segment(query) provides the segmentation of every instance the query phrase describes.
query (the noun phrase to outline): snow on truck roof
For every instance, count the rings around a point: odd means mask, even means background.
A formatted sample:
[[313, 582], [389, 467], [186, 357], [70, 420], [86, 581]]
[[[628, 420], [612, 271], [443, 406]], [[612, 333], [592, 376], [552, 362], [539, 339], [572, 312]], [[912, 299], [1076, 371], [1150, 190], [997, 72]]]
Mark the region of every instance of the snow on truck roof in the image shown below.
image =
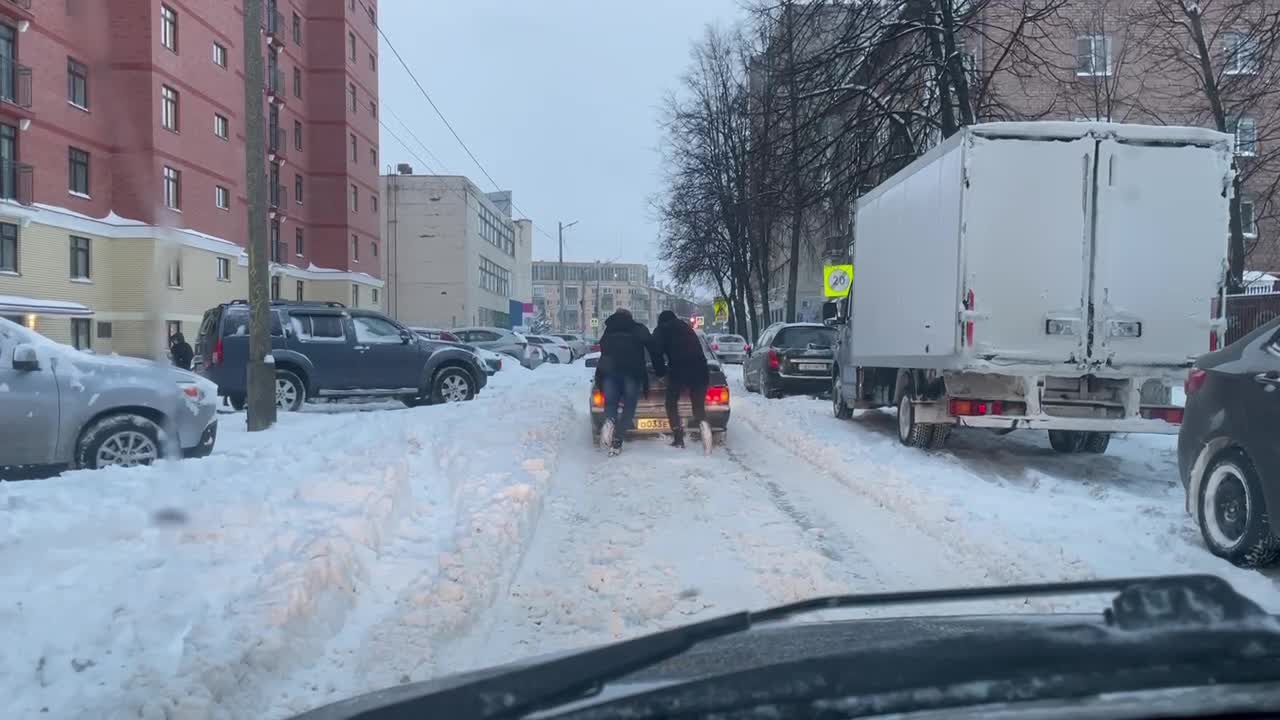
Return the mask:
[[998, 122], [978, 124], [966, 128], [971, 134], [986, 137], [1038, 139], [1077, 139], [1092, 135], [1099, 138], [1108, 137], [1124, 141], [1147, 142], [1174, 142], [1201, 145], [1211, 145], [1231, 142], [1231, 135], [1204, 128], [1180, 126], [1160, 126], [1120, 123], [1098, 122], [1038, 121], [1034, 122]]

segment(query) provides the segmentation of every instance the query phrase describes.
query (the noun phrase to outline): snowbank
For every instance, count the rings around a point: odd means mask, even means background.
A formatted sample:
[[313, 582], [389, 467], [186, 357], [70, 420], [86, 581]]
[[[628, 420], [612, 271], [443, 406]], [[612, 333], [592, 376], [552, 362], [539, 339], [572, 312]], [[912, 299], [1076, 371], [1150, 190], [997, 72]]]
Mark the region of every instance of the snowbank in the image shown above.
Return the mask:
[[0, 624], [7, 641], [0, 653], [0, 688], [11, 716], [71, 718], [261, 718], [273, 702], [284, 702], [274, 716], [323, 702], [323, 697], [268, 698], [273, 682], [316, 661], [339, 633], [368, 634], [363, 613], [389, 587], [418, 603], [427, 622], [462, 628], [473, 603], [483, 605], [518, 553], [540, 506], [569, 406], [564, 387], [577, 379], [563, 373], [513, 394], [496, 382], [471, 403], [396, 411], [286, 414], [270, 432], [245, 434], [241, 414], [223, 414], [219, 445], [211, 458], [141, 468], [67, 473], [51, 480], [0, 485]]

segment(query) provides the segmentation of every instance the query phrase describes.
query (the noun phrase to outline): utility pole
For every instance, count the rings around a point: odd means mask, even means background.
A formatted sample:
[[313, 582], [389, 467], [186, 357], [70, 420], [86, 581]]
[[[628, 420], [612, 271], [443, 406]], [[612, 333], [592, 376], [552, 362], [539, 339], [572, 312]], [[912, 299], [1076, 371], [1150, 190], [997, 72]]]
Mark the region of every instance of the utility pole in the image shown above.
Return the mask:
[[264, 17], [263, 0], [243, 0], [244, 19], [243, 37], [244, 57], [246, 194], [248, 210], [249, 293], [250, 319], [249, 357], [247, 365], [247, 429], [251, 432], [269, 429], [276, 422], [275, 374], [274, 365], [267, 360], [271, 351], [267, 215], [266, 158], [263, 100], [264, 94], [264, 60], [260, 26]]
[[576, 220], [567, 224], [558, 221], [559, 259], [558, 264], [559, 286], [559, 298], [556, 330], [561, 332], [565, 332], [565, 309], [566, 305], [565, 292], [565, 271], [563, 255], [563, 249], [564, 231], [580, 222]]

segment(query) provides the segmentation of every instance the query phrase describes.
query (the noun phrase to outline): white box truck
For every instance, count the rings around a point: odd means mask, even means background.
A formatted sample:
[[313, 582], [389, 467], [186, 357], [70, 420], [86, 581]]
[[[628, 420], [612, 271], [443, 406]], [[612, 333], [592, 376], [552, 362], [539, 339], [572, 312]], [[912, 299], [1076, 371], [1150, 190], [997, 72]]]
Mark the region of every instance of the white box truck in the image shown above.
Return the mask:
[[1028, 122], [968, 126], [858, 200], [851, 250], [856, 275], [848, 297], [824, 307], [824, 319], [840, 328], [832, 395], [835, 415], [848, 418], [854, 408], [897, 407], [899, 437], [906, 446], [940, 448], [954, 426], [1048, 430], [1052, 447], [1063, 452], [1104, 452], [1113, 432], [1177, 433], [1183, 411], [1171, 403], [1171, 390], [1223, 326], [1210, 309], [1223, 290], [1227, 256], [1229, 201], [1233, 179], [1231, 136], [1203, 129], [1102, 123]]

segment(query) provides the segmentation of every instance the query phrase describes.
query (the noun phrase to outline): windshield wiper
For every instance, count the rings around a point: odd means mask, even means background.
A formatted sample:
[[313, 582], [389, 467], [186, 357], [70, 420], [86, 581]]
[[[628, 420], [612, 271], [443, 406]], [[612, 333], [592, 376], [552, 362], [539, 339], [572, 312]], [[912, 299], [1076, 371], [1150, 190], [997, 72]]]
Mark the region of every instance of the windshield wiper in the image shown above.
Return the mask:
[[739, 633], [752, 627], [815, 611], [980, 600], [1118, 593], [1103, 614], [1107, 623], [1122, 629], [1133, 629], [1240, 622], [1271, 617], [1265, 611], [1215, 575], [1173, 575], [1119, 579], [990, 587], [826, 596], [777, 606], [760, 611], [735, 613], [546, 661], [413, 698], [404, 699], [350, 716], [364, 720], [390, 720], [430, 718], [453, 718], [469, 720], [512, 718], [598, 694], [605, 684], [681, 654], [702, 642]]

